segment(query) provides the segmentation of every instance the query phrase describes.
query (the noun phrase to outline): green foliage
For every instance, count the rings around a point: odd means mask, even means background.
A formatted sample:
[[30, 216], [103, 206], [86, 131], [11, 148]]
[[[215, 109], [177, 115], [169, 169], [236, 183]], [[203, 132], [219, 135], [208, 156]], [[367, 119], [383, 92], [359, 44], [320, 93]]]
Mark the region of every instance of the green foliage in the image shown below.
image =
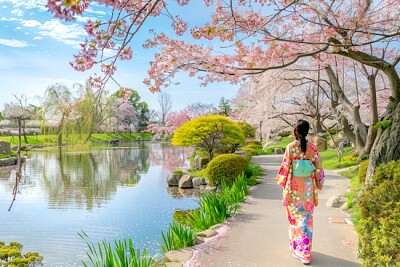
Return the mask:
[[12, 242], [8, 245], [1, 241], [0, 242], [0, 266], [32, 267], [40, 265], [44, 258], [37, 252], [29, 252], [23, 255], [21, 250], [23, 246], [17, 242]]
[[245, 121], [241, 121], [237, 122], [237, 124], [242, 130], [244, 134], [244, 135], [247, 139], [249, 138], [253, 138], [255, 137], [256, 129], [250, 125], [250, 124]]
[[176, 130], [171, 141], [174, 146], [194, 146], [198, 149], [207, 152], [209, 159], [212, 159], [214, 152], [226, 153], [226, 151], [231, 152], [235, 151], [237, 147], [245, 141], [245, 137], [242, 130], [232, 120], [220, 115], [211, 115], [207, 116], [201, 116], [186, 122]]
[[234, 183], [230, 186], [228, 186], [223, 180], [221, 185], [222, 189], [220, 195], [220, 197], [226, 199], [228, 207], [228, 213], [231, 214], [235, 213], [238, 209], [239, 207], [239, 203], [244, 201], [245, 197], [250, 193], [248, 188], [247, 185], [247, 180], [245, 177], [243, 173], [242, 174], [238, 176]]
[[365, 185], [363, 192], [360, 196], [359, 206], [361, 217], [357, 230], [359, 237], [359, 256], [363, 261], [363, 266], [396, 266], [400, 261], [400, 190], [400, 161], [394, 161], [380, 165], [376, 170], [371, 183]]
[[195, 210], [190, 211], [188, 218], [188, 223], [191, 228], [201, 231], [207, 229], [216, 224], [221, 223], [230, 216], [228, 202], [226, 199], [214, 193], [209, 193], [202, 195], [198, 202], [200, 208]]
[[[320, 152], [320, 155], [322, 160], [322, 164], [325, 169], [329, 169], [330, 170], [335, 169], [339, 167], [343, 167], [351, 166], [354, 164], [358, 164], [353, 161], [348, 161], [344, 163], [340, 166], [338, 164], [338, 157], [337, 152], [334, 148], [329, 150]], [[343, 150], [343, 157], [345, 157], [350, 154], [353, 150], [353, 148], [351, 147], [345, 147]], [[345, 165], [348, 164], [347, 166]]]
[[257, 147], [258, 148], [262, 148], [262, 144], [261, 142], [256, 140], [251, 140], [253, 141], [247, 141], [245, 144], [245, 146], [253, 145]]
[[283, 131], [278, 134], [278, 135], [282, 137], [287, 137], [291, 135], [292, 133], [292, 131]]
[[175, 170], [173, 170], [172, 173], [175, 174], [183, 174], [184, 173], [183, 170], [177, 169]]
[[164, 244], [160, 246], [162, 250], [165, 253], [172, 250], [175, 250], [187, 247], [192, 246], [195, 244], [195, 240], [197, 235], [197, 232], [186, 226], [185, 225], [174, 222], [170, 224], [169, 228], [166, 233], [167, 234], [162, 233], [162, 236]]
[[367, 169], [369, 164], [369, 160], [367, 160], [365, 161], [360, 163], [359, 169], [358, 172], [358, 179], [360, 184], [364, 184], [367, 172]]
[[217, 156], [207, 165], [206, 172], [207, 177], [209, 184], [214, 186], [220, 184], [223, 179], [228, 185], [232, 185], [235, 180], [245, 169], [248, 163], [248, 162], [244, 157], [234, 154], [223, 154]]
[[257, 165], [250, 163], [246, 166], [244, 173], [244, 175], [246, 178], [247, 185], [252, 186], [261, 183], [261, 182], [256, 179], [264, 174], [264, 170], [263, 169], [260, 165]]
[[87, 253], [89, 260], [90, 265], [82, 260], [82, 262], [85, 267], [89, 266], [102, 267], [148, 267], [155, 263], [155, 256], [151, 257], [147, 254], [147, 250], [145, 248], [142, 252], [134, 247], [132, 239], [124, 240], [114, 240], [114, 246], [111, 245], [111, 243], [105, 240], [96, 244], [89, 240], [89, 238], [85, 232], [81, 232], [83, 233], [78, 233], [85, 241], [89, 249]]
[[348, 155], [343, 157], [341, 162], [334, 165], [334, 167], [338, 169], [339, 168], [343, 168], [351, 166], [358, 165], [360, 161], [360, 159], [359, 158], [354, 156], [350, 154]]
[[383, 120], [378, 122], [372, 127], [376, 130], [378, 130], [380, 128], [385, 129], [391, 126], [391, 121], [389, 120]]

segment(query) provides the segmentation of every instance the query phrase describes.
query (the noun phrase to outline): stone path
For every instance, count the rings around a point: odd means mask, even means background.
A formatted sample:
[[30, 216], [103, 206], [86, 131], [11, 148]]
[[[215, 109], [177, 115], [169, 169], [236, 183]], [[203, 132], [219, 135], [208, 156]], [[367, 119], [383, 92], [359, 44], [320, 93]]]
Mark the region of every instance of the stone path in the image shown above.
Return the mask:
[[[270, 267], [279, 266], [289, 267], [294, 266], [303, 266], [300, 261], [292, 257], [288, 249], [287, 222], [285, 210], [281, 203], [281, 189], [273, 182], [282, 159], [281, 155], [254, 156], [253, 160], [267, 170], [263, 179], [263, 183], [253, 187], [251, 196], [242, 206], [242, 211], [231, 218], [218, 230], [219, 234], [206, 240], [206, 242], [196, 247], [192, 258], [183, 265], [187, 267], [204, 267], [208, 266], [225, 267], [262, 267], [266, 266]], [[355, 267], [361, 265], [357, 258], [357, 238], [353, 226], [345, 223], [346, 214], [339, 209], [327, 207], [325, 204], [331, 196], [343, 194], [349, 189], [349, 179], [340, 176], [327, 170], [327, 178], [324, 189], [319, 195], [319, 204], [314, 213], [313, 261], [309, 266]]]

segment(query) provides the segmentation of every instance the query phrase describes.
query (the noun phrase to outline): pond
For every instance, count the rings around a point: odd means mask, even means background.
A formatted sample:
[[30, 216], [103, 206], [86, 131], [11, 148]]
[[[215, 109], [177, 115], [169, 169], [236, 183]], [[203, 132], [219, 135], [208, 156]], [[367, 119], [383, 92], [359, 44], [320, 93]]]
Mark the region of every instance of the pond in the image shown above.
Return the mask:
[[23, 180], [11, 211], [7, 211], [11, 202], [14, 183], [12, 176], [12, 168], [0, 168], [0, 241], [16, 241], [24, 245], [23, 252], [37, 251], [45, 258], [44, 266], [82, 266], [81, 260], [87, 260], [85, 242], [77, 233], [83, 231], [94, 241], [132, 238], [136, 248], [146, 247], [151, 255], [162, 253], [157, 243], [162, 243], [161, 231], [165, 232], [168, 227], [175, 209], [187, 209], [197, 207], [195, 192], [188, 190], [184, 191], [167, 187], [166, 178], [172, 169], [186, 166], [190, 151], [158, 144], [141, 142], [117, 147], [104, 147], [100, 149], [85, 151], [51, 151], [30, 153], [23, 170]]

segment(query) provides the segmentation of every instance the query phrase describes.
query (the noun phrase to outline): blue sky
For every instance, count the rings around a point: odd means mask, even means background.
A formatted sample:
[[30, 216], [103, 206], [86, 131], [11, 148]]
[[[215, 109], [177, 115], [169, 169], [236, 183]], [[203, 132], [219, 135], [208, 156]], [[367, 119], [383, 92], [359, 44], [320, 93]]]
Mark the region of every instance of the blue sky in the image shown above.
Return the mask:
[[[82, 26], [88, 18], [99, 18], [106, 17], [109, 9], [95, 5], [74, 22], [67, 23], [53, 17], [45, 8], [46, 0], [0, 0], [0, 80], [1, 84], [0, 111], [5, 104], [15, 100], [14, 95], [26, 95], [31, 103], [38, 104], [38, 97], [42, 97], [47, 87], [57, 82], [63, 83], [69, 86], [76, 82], [83, 83], [94, 71], [90, 71], [83, 73], [74, 71], [69, 64], [72, 59], [72, 55], [78, 52], [78, 45], [86, 38], [86, 33]], [[188, 77], [185, 73], [178, 75], [176, 80], [180, 82], [179, 86], [170, 87], [163, 90], [171, 95], [174, 110], [180, 109], [193, 102], [213, 103], [217, 106], [221, 96], [228, 100], [234, 96], [238, 86], [223, 83], [211, 84], [206, 87], [200, 87], [197, 79]], [[120, 64], [116, 78], [124, 86], [132, 88], [138, 91], [143, 100], [147, 102], [153, 110], [158, 108], [157, 102], [158, 94], [152, 94], [142, 82], [146, 75], [148, 67], [148, 61], [152, 60], [154, 51], [144, 50], [140, 48], [141, 43], [137, 43], [133, 48], [135, 52], [134, 60]], [[186, 9], [185, 14], [191, 24], [199, 23], [208, 16], [209, 12], [199, 12], [200, 5], [195, 4], [194, 8]], [[160, 31], [164, 21], [154, 20], [147, 23], [147, 27]], [[117, 90], [117, 85], [110, 83], [107, 89], [112, 92]]]

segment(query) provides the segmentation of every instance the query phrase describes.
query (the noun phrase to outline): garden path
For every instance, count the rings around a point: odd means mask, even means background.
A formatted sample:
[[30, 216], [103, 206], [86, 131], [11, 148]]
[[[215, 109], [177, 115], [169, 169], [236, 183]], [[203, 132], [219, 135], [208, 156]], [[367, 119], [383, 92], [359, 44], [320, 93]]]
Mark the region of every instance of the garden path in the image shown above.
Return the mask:
[[[282, 190], [273, 182], [282, 160], [282, 155], [265, 155], [253, 157], [253, 161], [263, 167], [266, 171], [261, 184], [253, 187], [251, 195], [242, 206], [242, 211], [226, 222], [224, 226], [226, 230], [214, 238], [209, 239], [205, 244], [197, 246], [192, 259], [183, 266], [189, 267], [204, 267], [208, 266], [225, 267], [241, 267], [245, 266], [252, 267], [281, 267], [302, 266], [300, 261], [292, 257], [288, 249], [287, 224], [286, 214], [281, 202]], [[355, 267], [360, 266], [360, 262], [357, 258], [357, 237], [353, 226], [344, 222], [348, 216], [339, 209], [327, 207], [325, 204], [331, 196], [346, 193], [350, 186], [350, 180], [339, 175], [332, 171], [326, 171], [327, 176], [324, 188], [319, 194], [319, 204], [314, 213], [313, 260], [309, 266]]]

